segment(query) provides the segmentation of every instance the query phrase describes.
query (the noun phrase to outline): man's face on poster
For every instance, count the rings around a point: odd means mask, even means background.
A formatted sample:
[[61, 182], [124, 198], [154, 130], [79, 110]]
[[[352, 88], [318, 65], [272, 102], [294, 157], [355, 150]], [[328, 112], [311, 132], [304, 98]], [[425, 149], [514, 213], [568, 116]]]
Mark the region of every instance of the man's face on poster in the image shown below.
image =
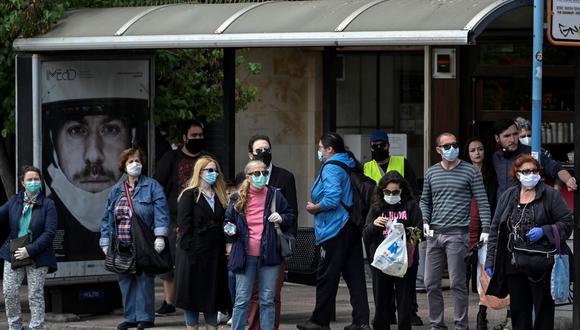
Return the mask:
[[86, 191], [95, 193], [103, 190], [115, 184], [122, 173], [118, 169], [117, 162], [118, 156], [129, 144], [128, 128], [123, 120], [107, 115], [87, 115], [79, 118], [66, 120], [55, 134], [54, 142], [61, 170], [70, 182], [75, 186]]

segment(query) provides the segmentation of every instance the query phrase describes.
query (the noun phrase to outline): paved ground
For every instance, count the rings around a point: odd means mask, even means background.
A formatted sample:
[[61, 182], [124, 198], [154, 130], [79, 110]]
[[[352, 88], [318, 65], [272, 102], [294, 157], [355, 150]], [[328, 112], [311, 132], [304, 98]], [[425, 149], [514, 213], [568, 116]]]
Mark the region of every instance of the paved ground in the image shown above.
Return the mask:
[[[295, 324], [308, 318], [313, 308], [315, 291], [313, 287], [287, 283], [283, 289], [283, 303], [280, 329], [285, 330], [296, 329]], [[116, 325], [124, 320], [120, 310], [112, 314], [97, 316], [83, 316], [79, 320], [71, 322], [58, 322], [50, 321], [47, 325], [47, 329], [116, 329]], [[350, 323], [350, 310], [348, 291], [345, 287], [341, 285], [337, 297], [337, 321], [330, 324], [332, 329], [341, 329]], [[179, 312], [176, 316], [164, 317], [157, 317], [156, 322], [156, 329], [184, 329], [183, 314]], [[556, 329], [572, 329], [572, 311], [571, 306], [557, 307], [556, 316]], [[477, 296], [473, 293], [470, 297], [469, 319], [471, 329], [475, 329], [475, 318], [477, 311]], [[494, 311], [490, 310], [488, 315], [491, 330], [505, 318], [505, 311]], [[420, 308], [419, 313], [423, 320], [427, 322], [427, 308], [426, 293], [418, 294], [418, 301]], [[453, 306], [449, 303], [445, 307], [445, 317], [447, 325], [452, 329]], [[156, 287], [157, 302], [163, 301], [162, 288], [159, 281]], [[6, 317], [2, 310], [0, 317], [0, 329], [7, 329]], [[371, 311], [371, 318], [374, 313], [374, 305], [372, 301], [372, 294], [369, 286], [369, 295]], [[27, 310], [26, 293], [25, 288], [22, 293], [23, 308]], [[445, 301], [451, 303], [451, 295], [450, 290], [444, 291]], [[29, 314], [24, 314], [25, 323], [29, 320]], [[430, 329], [427, 325], [413, 329]], [[49, 315], [48, 319], [54, 319], [55, 315]], [[230, 328], [224, 325], [219, 328], [226, 329]]]

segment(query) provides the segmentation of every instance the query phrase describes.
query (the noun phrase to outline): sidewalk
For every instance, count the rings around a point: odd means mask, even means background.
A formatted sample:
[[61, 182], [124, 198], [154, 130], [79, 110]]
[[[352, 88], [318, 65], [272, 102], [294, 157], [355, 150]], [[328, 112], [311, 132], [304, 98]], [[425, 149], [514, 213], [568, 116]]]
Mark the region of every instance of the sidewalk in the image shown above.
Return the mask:
[[[315, 287], [286, 283], [283, 288], [281, 325], [280, 330], [296, 330], [296, 324], [308, 319], [313, 309], [315, 300]], [[47, 329], [78, 329], [111, 330], [116, 329], [116, 325], [123, 321], [122, 311], [119, 310], [112, 314], [97, 316], [82, 316], [80, 320], [66, 323], [53, 321], [60, 315], [47, 314]], [[351, 322], [350, 314], [351, 312], [348, 291], [342, 284], [338, 291], [336, 303], [337, 320], [331, 324], [331, 328], [340, 330]], [[562, 307], [557, 307], [555, 319], [555, 330], [572, 329], [572, 305]], [[157, 317], [155, 321], [156, 329], [184, 329], [183, 314], [180, 310], [177, 315], [166, 317]], [[453, 307], [451, 303], [451, 294], [450, 290], [444, 290], [445, 304], [445, 318], [447, 326], [451, 329], [453, 328]], [[489, 330], [504, 320], [505, 311], [488, 310]], [[475, 294], [470, 294], [469, 314], [470, 328], [474, 330], [478, 299]], [[427, 298], [425, 293], [418, 294], [419, 314], [425, 323], [427, 321]], [[157, 306], [163, 299], [161, 282], [157, 281], [156, 290]], [[7, 329], [6, 317], [3, 309], [0, 318], [0, 329]], [[368, 293], [371, 311], [371, 319], [374, 314], [374, 305], [372, 301], [372, 292], [369, 285]], [[26, 291], [25, 288], [22, 292], [23, 309], [28, 310], [26, 299]], [[29, 320], [29, 313], [23, 315], [26, 324]], [[415, 329], [429, 329], [428, 325], [414, 328]], [[229, 326], [224, 325], [219, 328], [228, 330]], [[396, 325], [391, 328], [396, 330]]]

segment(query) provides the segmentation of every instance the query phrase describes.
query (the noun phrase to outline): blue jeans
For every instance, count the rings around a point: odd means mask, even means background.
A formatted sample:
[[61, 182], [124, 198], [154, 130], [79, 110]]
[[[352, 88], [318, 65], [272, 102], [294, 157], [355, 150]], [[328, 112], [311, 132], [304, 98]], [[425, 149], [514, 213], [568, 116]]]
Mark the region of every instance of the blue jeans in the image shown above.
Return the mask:
[[254, 283], [256, 276], [258, 277], [260, 308], [260, 330], [273, 330], [275, 323], [275, 306], [274, 301], [276, 286], [276, 280], [279, 266], [260, 266], [259, 257], [251, 256], [247, 256], [246, 267], [245, 272], [236, 274], [236, 297], [233, 311], [232, 330], [244, 330], [247, 323], [248, 307], [251, 296]]
[[131, 322], [148, 321], [153, 322], [155, 318], [155, 313], [154, 304], [155, 300], [154, 283], [154, 276], [143, 272], [139, 274], [129, 275], [118, 275], [118, 280], [123, 300], [125, 320]]
[[235, 303], [236, 291], [236, 278], [235, 273], [231, 272], [233, 271], [228, 271], [228, 286], [232, 302], [232, 304]]
[[[184, 310], [184, 314], [186, 326], [194, 326], [198, 325], [199, 321], [199, 312], [196, 311]], [[210, 325], [216, 327], [218, 326], [217, 317], [217, 312], [212, 312], [214, 313], [204, 313], [203, 312], [206, 325]]]

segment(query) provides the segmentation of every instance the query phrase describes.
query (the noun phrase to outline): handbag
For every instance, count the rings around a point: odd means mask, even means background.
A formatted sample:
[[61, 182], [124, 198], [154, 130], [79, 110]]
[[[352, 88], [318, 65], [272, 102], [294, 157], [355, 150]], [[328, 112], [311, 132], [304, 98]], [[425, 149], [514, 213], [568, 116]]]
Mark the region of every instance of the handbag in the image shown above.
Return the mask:
[[[281, 229], [279, 223], [275, 223], [274, 225], [277, 235], [277, 248], [280, 254], [284, 258], [290, 257], [294, 254], [296, 243], [295, 237], [289, 233], [284, 233]], [[270, 209], [271, 213], [276, 212], [276, 196], [277, 190], [274, 190], [274, 193], [272, 201], [270, 205]]]
[[132, 222], [131, 229], [135, 250], [135, 257], [136, 269], [151, 274], [163, 274], [173, 270], [173, 261], [167, 238], [164, 238], [166, 248], [161, 251], [160, 253], [155, 250], [154, 243], [156, 238], [154, 234], [140, 218], [134, 210], [131, 197], [129, 193], [127, 184], [125, 182], [125, 190], [131, 211], [132, 211]]
[[105, 261], [105, 270], [118, 274], [132, 274], [136, 273], [135, 254], [135, 249], [133, 243], [127, 243], [119, 241], [116, 237], [113, 237], [106, 256]]
[[568, 301], [570, 297], [570, 293], [569, 262], [568, 255], [562, 254], [559, 232], [556, 225], [552, 225], [553, 236], [555, 241], [557, 252], [554, 256], [554, 263], [551, 275], [550, 287], [551, 295], [555, 303], [564, 303]]
[[34, 265], [34, 260], [30, 256], [26, 258], [22, 259], [16, 259], [14, 253], [15, 255], [16, 250], [20, 248], [25, 247], [31, 243], [31, 238], [29, 233], [27, 235], [10, 240], [9, 247], [11, 262], [10, 260], [11, 265], [11, 269], [15, 270], [19, 268], [31, 265]]

